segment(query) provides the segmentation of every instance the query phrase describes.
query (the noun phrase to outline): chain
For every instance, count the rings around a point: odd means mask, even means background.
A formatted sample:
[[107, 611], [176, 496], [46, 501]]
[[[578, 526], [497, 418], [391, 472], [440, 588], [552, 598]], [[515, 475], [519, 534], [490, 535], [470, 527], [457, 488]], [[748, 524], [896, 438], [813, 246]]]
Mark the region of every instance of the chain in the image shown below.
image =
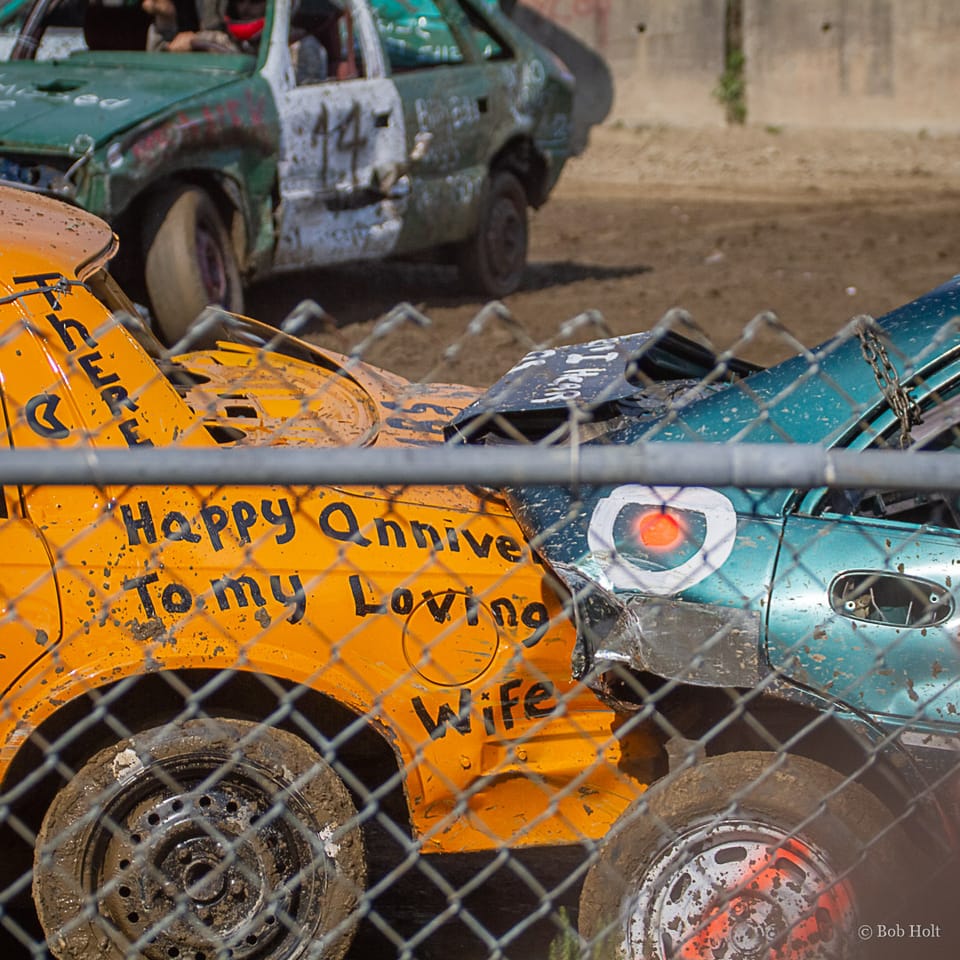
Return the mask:
[[900, 423], [900, 448], [905, 449], [911, 444], [911, 429], [922, 422], [919, 406], [900, 383], [897, 372], [890, 359], [884, 345], [878, 336], [872, 317], [863, 317], [858, 325], [857, 329], [863, 356], [873, 371], [877, 383]]

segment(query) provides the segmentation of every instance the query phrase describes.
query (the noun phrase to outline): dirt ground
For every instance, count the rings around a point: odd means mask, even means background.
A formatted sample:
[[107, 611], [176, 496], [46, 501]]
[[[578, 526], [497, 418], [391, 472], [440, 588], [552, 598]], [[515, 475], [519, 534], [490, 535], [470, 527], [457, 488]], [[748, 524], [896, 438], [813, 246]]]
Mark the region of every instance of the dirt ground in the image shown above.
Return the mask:
[[[334, 349], [345, 350], [368, 337], [376, 320], [399, 301], [410, 301], [431, 317], [429, 330], [406, 324], [366, 349], [368, 359], [413, 378], [487, 384], [512, 365], [530, 344], [556, 339], [563, 322], [586, 310], [600, 310], [611, 332], [619, 334], [650, 328], [670, 307], [682, 306], [718, 350], [732, 347], [751, 360], [770, 362], [828, 338], [856, 313], [880, 314], [917, 296], [960, 271], [960, 138], [920, 134], [738, 129], [596, 128], [585, 153], [568, 164], [549, 203], [532, 215], [530, 263], [521, 289], [505, 301], [522, 330], [494, 322], [475, 335], [467, 327], [484, 301], [461, 295], [455, 270], [443, 266], [394, 264], [312, 272], [265, 283], [251, 291], [247, 312], [277, 322], [302, 298], [311, 297], [337, 318], [339, 329], [311, 337]], [[765, 325], [744, 337], [748, 322], [763, 311], [774, 311], [784, 331]], [[570, 340], [584, 340], [602, 334], [600, 328], [580, 327]]]

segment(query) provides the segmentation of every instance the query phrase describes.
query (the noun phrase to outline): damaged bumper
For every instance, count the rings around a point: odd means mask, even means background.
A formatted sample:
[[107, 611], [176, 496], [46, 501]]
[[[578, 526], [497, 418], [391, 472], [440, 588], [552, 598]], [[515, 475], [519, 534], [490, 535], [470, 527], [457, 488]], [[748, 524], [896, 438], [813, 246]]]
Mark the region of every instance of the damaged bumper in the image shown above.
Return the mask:
[[624, 600], [599, 586], [572, 567], [558, 565], [557, 572], [573, 593], [578, 635], [572, 672], [602, 696], [609, 689], [604, 677], [619, 665], [631, 671], [702, 686], [753, 687], [760, 679], [761, 620], [758, 612], [730, 607], [645, 596]]

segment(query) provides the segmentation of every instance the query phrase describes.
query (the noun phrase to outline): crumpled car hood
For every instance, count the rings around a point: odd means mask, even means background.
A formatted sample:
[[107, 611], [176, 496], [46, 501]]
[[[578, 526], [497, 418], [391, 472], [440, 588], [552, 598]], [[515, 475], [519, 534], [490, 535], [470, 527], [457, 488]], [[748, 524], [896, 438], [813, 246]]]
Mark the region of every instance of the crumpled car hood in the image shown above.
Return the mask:
[[690, 392], [691, 385], [706, 378], [721, 388], [760, 369], [756, 365], [736, 358], [726, 358], [721, 363], [710, 349], [666, 328], [597, 340], [581, 344], [531, 351], [451, 422], [447, 429], [448, 438], [474, 443], [500, 439], [561, 442], [560, 429], [569, 424], [572, 408], [588, 413], [591, 425], [618, 417], [647, 418], [659, 415], [674, 400], [669, 383], [679, 384], [679, 392]]
[[191, 408], [200, 415], [206, 428], [219, 443], [231, 445], [335, 447], [381, 445], [421, 445], [443, 441], [444, 410], [451, 416], [472, 401], [478, 392], [475, 388], [440, 384], [416, 385], [372, 366], [298, 341], [311, 352], [305, 356], [287, 356], [271, 352], [267, 364], [259, 348], [222, 341], [217, 348], [178, 356], [167, 374]]

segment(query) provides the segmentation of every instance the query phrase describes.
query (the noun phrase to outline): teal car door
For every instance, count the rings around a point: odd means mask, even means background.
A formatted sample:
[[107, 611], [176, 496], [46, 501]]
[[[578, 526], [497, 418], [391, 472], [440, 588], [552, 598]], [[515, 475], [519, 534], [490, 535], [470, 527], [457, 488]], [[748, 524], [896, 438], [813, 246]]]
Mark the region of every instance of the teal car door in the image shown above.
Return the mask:
[[[906, 490], [822, 491], [807, 494], [797, 512], [787, 517], [773, 584], [767, 632], [767, 653], [772, 667], [790, 678], [877, 717], [938, 727], [960, 727], [960, 501], [954, 492], [930, 493]], [[913, 450], [960, 451], [960, 397], [930, 407], [913, 436]]]
[[510, 50], [479, 25], [472, 26], [460, 4], [431, 0], [377, 0], [372, 4], [382, 45], [403, 104], [411, 182], [411, 203], [398, 246], [399, 252], [463, 239], [473, 226], [487, 169], [488, 155], [508, 99], [496, 84], [503, 71], [498, 61], [513, 59]]
[[960, 724], [960, 647], [957, 642], [960, 620], [956, 605], [960, 586], [960, 532], [908, 522], [824, 513], [820, 516], [789, 516], [773, 584], [766, 649], [772, 666], [792, 679], [874, 716], [928, 721], [934, 724]]

